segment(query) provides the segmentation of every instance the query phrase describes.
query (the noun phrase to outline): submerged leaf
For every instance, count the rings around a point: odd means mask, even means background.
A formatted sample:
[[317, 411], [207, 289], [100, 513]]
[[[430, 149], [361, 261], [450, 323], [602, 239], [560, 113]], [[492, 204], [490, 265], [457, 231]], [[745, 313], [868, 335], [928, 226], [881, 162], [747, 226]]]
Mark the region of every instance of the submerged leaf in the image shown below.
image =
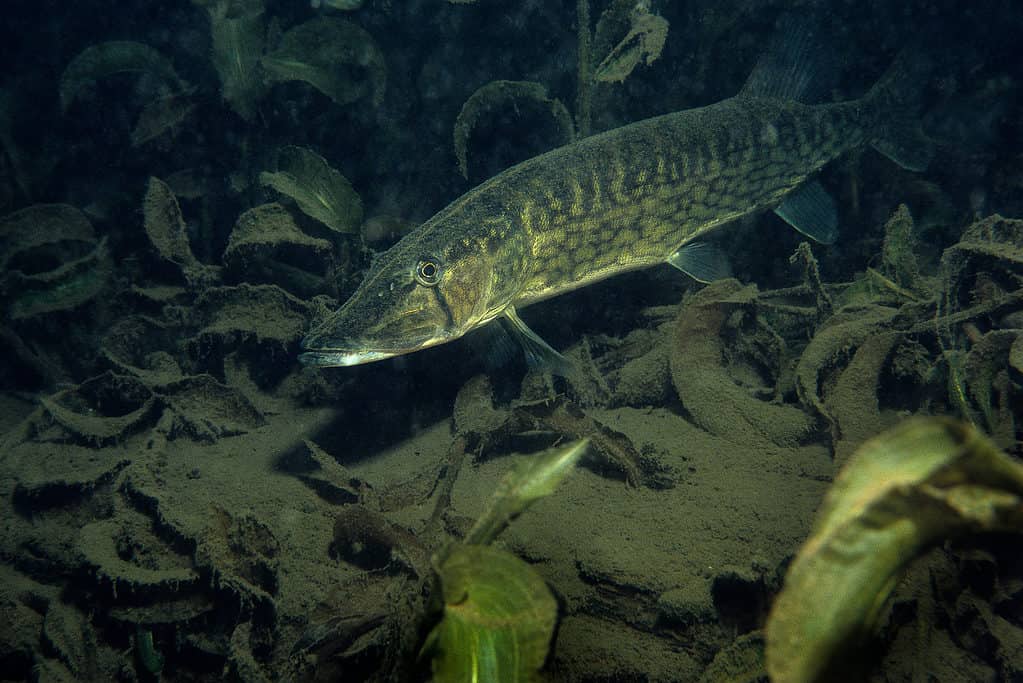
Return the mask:
[[196, 103], [189, 92], [172, 94], [155, 100], [146, 105], [140, 115], [131, 135], [132, 145], [136, 147], [143, 145], [157, 138], [182, 123], [196, 109]]
[[6, 305], [8, 315], [14, 320], [21, 320], [76, 308], [96, 298], [106, 286], [112, 271], [112, 264], [104, 237], [90, 253], [83, 257], [63, 264], [49, 271], [40, 273], [26, 274], [20, 271], [9, 272], [0, 284], [0, 290], [12, 292], [11, 301]]
[[264, 57], [262, 63], [271, 82], [305, 81], [340, 105], [349, 104], [369, 94], [375, 107], [382, 102], [386, 81], [386, 63], [382, 52], [370, 34], [352, 22], [338, 18], [320, 17], [303, 23], [285, 32], [278, 48]]
[[467, 149], [469, 138], [479, 118], [485, 111], [495, 109], [512, 104], [519, 100], [531, 100], [548, 109], [563, 133], [565, 143], [571, 142], [574, 137], [574, 128], [571, 116], [562, 102], [556, 98], [550, 98], [543, 85], [530, 81], [519, 81], [497, 80], [483, 85], [474, 92], [464, 104], [456, 120], [454, 128], [454, 148], [462, 176], [468, 178]]
[[912, 419], [862, 445], [837, 477], [822, 506], [814, 530], [788, 570], [783, 591], [777, 597], [767, 624], [767, 667], [772, 681], [779, 683], [834, 680], [835, 667], [848, 665], [835, 661], [858, 644], [875, 625], [890, 594], [907, 564], [929, 547], [945, 539], [978, 532], [1019, 531], [1023, 525], [1023, 467], [998, 450], [983, 434], [966, 424], [943, 418]]
[[303, 212], [338, 233], [354, 233], [358, 231], [363, 215], [361, 200], [345, 177], [329, 165], [325, 159], [308, 149], [295, 146], [285, 146], [278, 154], [278, 171], [274, 173], [264, 172], [260, 174], [260, 182], [271, 187], [294, 200]]
[[159, 52], [148, 45], [131, 41], [110, 41], [88, 47], [76, 56], [65, 69], [60, 80], [59, 91], [62, 110], [66, 112], [82, 89], [101, 79], [118, 73], [135, 72], [143, 72], [150, 73], [162, 79], [174, 90], [183, 89], [183, 83], [168, 60]]
[[151, 242], [162, 258], [176, 265], [187, 282], [198, 287], [208, 284], [217, 277], [216, 269], [199, 262], [192, 251], [189, 241], [186, 226], [177, 200], [169, 185], [158, 178], [151, 176], [143, 204], [144, 228]]
[[531, 457], [505, 475], [494, 494], [487, 509], [465, 537], [465, 544], [484, 545], [491, 542], [507, 525], [534, 502], [552, 493], [560, 482], [570, 473], [589, 446], [589, 439], [582, 439], [562, 448], [554, 448], [540, 455]]
[[634, 68], [642, 62], [650, 65], [659, 57], [665, 42], [669, 26], [668, 22], [662, 17], [645, 11], [632, 13], [630, 31], [610, 52], [595, 69], [594, 80], [605, 82], [622, 82], [630, 75]]
[[438, 569], [444, 600], [444, 617], [430, 634], [424, 648], [434, 652], [432, 667], [434, 679], [439, 682], [488, 681], [532, 681], [546, 658], [557, 617], [557, 604], [545, 583], [526, 562], [505, 551], [483, 546], [458, 546]]
[[264, 7], [262, 0], [194, 0], [195, 4], [205, 6], [210, 17], [214, 66], [221, 80], [223, 98], [243, 119], [250, 120], [255, 114], [256, 103], [264, 93], [265, 85], [260, 65], [265, 40]]

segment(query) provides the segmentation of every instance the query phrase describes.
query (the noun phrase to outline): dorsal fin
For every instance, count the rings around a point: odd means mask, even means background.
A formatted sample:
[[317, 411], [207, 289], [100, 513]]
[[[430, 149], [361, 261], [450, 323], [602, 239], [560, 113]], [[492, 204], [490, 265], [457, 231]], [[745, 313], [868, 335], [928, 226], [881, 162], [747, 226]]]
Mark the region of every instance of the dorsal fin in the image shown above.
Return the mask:
[[834, 63], [834, 54], [825, 48], [829, 44], [828, 33], [816, 18], [806, 14], [785, 14], [778, 20], [776, 30], [769, 47], [761, 57], [741, 91], [739, 96], [773, 98], [810, 103], [819, 102], [826, 98], [834, 82], [837, 70]]

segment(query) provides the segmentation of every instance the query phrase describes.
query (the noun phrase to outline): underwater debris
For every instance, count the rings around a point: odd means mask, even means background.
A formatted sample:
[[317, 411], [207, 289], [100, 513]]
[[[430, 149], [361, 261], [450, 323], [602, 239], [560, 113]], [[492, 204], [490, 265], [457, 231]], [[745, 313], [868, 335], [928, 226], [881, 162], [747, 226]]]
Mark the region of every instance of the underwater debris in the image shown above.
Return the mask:
[[463, 105], [456, 119], [453, 132], [454, 150], [462, 176], [468, 179], [468, 143], [472, 132], [481, 116], [487, 112], [511, 105], [517, 106], [517, 101], [532, 101], [550, 113], [562, 134], [561, 144], [571, 143], [576, 135], [571, 116], [563, 103], [556, 98], [550, 98], [545, 87], [537, 82], [521, 81], [497, 80], [485, 84], [473, 92]]
[[[630, 15], [630, 28], [624, 38], [608, 52], [601, 62], [594, 68], [593, 77], [596, 81], [610, 83], [622, 83], [642, 61], [648, 66], [659, 58], [667, 36], [669, 24], [663, 17], [650, 13], [648, 3], [644, 2], [630, 3], [634, 5]], [[606, 27], [613, 25], [610, 20], [605, 23], [602, 15], [594, 43], [600, 46], [604, 34], [601, 23]]]
[[1010, 372], [1011, 350], [1018, 345], [1023, 333], [1018, 329], [990, 330], [976, 339], [962, 360], [959, 377], [965, 388], [965, 397], [968, 401], [969, 416], [976, 407], [977, 423], [1000, 448], [1011, 448], [1017, 445], [1017, 418], [1019, 387], [1014, 387]]
[[209, 516], [209, 523], [196, 541], [194, 560], [197, 570], [215, 571], [217, 587], [237, 596], [258, 616], [261, 625], [272, 621], [276, 609], [274, 605], [280, 582], [279, 576], [281, 544], [268, 526], [250, 511], [236, 514], [214, 505]]
[[[758, 293], [755, 286], [745, 286], [732, 279], [716, 281], [693, 295], [679, 315], [669, 351], [671, 378], [683, 406], [696, 424], [713, 434], [735, 442], [762, 448], [766, 444], [791, 447], [804, 443], [816, 433], [813, 419], [797, 407], [771, 402], [776, 394], [773, 379], [779, 372], [781, 349], [776, 335], [768, 335], [765, 342], [757, 343], [757, 335], [744, 332], [736, 335], [734, 331], [750, 325], [757, 331], [755, 305]], [[726, 349], [722, 339], [732, 336], [750, 339], [750, 348]], [[734, 378], [729, 365], [742, 376], [742, 385]]]
[[59, 600], [54, 600], [49, 603], [44, 616], [41, 636], [43, 644], [51, 649], [77, 680], [94, 680], [99, 677], [97, 662], [97, 639], [95, 631], [87, 618], [77, 609]]
[[28, 274], [16, 270], [6, 273], [0, 283], [0, 292], [9, 294], [8, 315], [13, 320], [22, 320], [76, 308], [95, 299], [106, 287], [113, 269], [105, 238], [98, 242], [93, 250], [81, 258], [64, 263], [47, 272]]
[[170, 413], [169, 419], [162, 420], [159, 429], [170, 439], [185, 436], [197, 441], [213, 443], [222, 438], [244, 434], [266, 424], [265, 417], [240, 391], [221, 383], [208, 374], [189, 376], [159, 388], [159, 392]]
[[586, 414], [583, 409], [564, 397], [551, 400], [547, 399], [515, 406], [512, 412], [513, 421], [509, 425], [509, 436], [534, 434], [546, 431], [573, 439], [587, 439], [590, 444], [589, 455], [584, 462], [602, 476], [607, 476], [606, 468], [622, 473], [630, 486], [645, 486], [656, 489], [674, 487], [675, 481], [670, 469], [650, 454], [637, 450], [627, 436], [610, 428]]
[[824, 501], [812, 534], [789, 567], [782, 592], [776, 597], [766, 628], [766, 661], [771, 680], [779, 683], [835, 680], [839, 671], [852, 680], [866, 675], [863, 659], [853, 654], [884, 614], [884, 606], [906, 565], [929, 547], [945, 539], [992, 531], [1019, 532], [1023, 518], [1023, 467], [1005, 455], [975, 428], [947, 418], [912, 419], [864, 444], [843, 468]]
[[112, 266], [104, 240], [97, 240], [91, 224], [81, 211], [71, 206], [59, 204], [38, 204], [12, 213], [0, 220], [0, 299], [6, 302], [7, 316], [14, 320], [22, 320], [78, 307], [94, 299], [106, 286]]
[[399, 568], [417, 579], [430, 576], [430, 552], [416, 534], [362, 505], [350, 505], [341, 509], [335, 517], [333, 543], [333, 553], [353, 565], [370, 570], [380, 570], [388, 568]]
[[885, 234], [882, 250], [882, 273], [905, 290], [914, 291], [919, 288], [920, 271], [915, 252], [914, 221], [906, 204], [900, 204], [885, 225]]
[[476, 375], [467, 381], [458, 392], [455, 398], [452, 416], [454, 433], [467, 439], [468, 448], [485, 447], [489, 436], [504, 427], [509, 418], [507, 411], [498, 409], [494, 405], [493, 388], [488, 375]]
[[13, 490], [13, 502], [19, 511], [42, 511], [67, 506], [77, 505], [95, 495], [114, 481], [120, 472], [132, 462], [123, 453], [98, 450], [90, 446], [67, 445], [64, 449], [40, 457], [34, 456], [31, 469], [25, 466], [23, 474]]
[[59, 92], [62, 111], [66, 113], [80, 93], [85, 89], [99, 80], [118, 73], [134, 72], [149, 73], [159, 78], [173, 91], [183, 91], [186, 86], [177, 74], [172, 65], [159, 51], [147, 45], [131, 41], [110, 41], [88, 47], [76, 56], [66, 67], [60, 79]]
[[301, 336], [312, 310], [311, 305], [299, 300], [275, 285], [254, 285], [243, 284], [236, 286], [209, 288], [197, 298], [196, 307], [201, 329], [191, 344], [202, 347], [219, 344], [234, 344], [251, 341], [258, 345], [269, 345], [285, 349], [294, 346]]
[[193, 90], [175, 93], [158, 98], [145, 106], [139, 116], [131, 135], [131, 142], [133, 147], [139, 147], [159, 138], [170, 131], [177, 129], [190, 117], [197, 107], [197, 103], [193, 95]]
[[350, 104], [368, 95], [374, 107], [382, 104], [387, 78], [386, 60], [381, 50], [371, 35], [358, 25], [343, 19], [332, 17], [319, 17], [295, 26], [284, 33], [278, 47], [261, 58], [268, 82], [304, 81], [341, 106]]
[[[1014, 342], [997, 328], [1004, 326], [1013, 329], [1021, 327], [1013, 318], [1023, 306], [1023, 222], [994, 215], [974, 223], [965, 230], [959, 242], [945, 250], [941, 258], [942, 289], [930, 328], [936, 335], [947, 370], [950, 403], [958, 407], [964, 419], [987, 426], [995, 434], [999, 444], [1008, 446], [1014, 430], [1011, 413], [997, 417], [990, 409], [993, 403], [1007, 402], [1002, 407], [1003, 413], [1012, 402], [1004, 379], [999, 379], [997, 388], [993, 382], [996, 373], [1005, 371], [1005, 364]], [[970, 379], [966, 378], [967, 349], [970, 345], [981, 346], [970, 366]], [[976, 326], [979, 322], [986, 329], [993, 325], [996, 329], [983, 332]], [[992, 389], [1002, 394], [1000, 399], [992, 398]], [[968, 386], [970, 380], [978, 382], [976, 390]], [[998, 334], [984, 341], [993, 332]]]
[[883, 306], [850, 304], [838, 311], [825, 322], [822, 328], [818, 330], [800, 356], [795, 369], [795, 380], [797, 393], [804, 406], [825, 418], [835, 434], [835, 422], [829, 411], [821, 394], [826, 383], [824, 378], [841, 366], [854, 354], [856, 348], [878, 333], [888, 328], [898, 313], [897, 309]]
[[261, 183], [292, 199], [304, 213], [320, 222], [337, 233], [350, 234], [358, 233], [363, 216], [362, 201], [348, 180], [322, 157], [311, 150], [295, 146], [285, 146], [277, 152], [277, 172], [263, 172], [258, 176]]
[[205, 8], [209, 17], [212, 40], [212, 60], [221, 82], [222, 97], [237, 114], [248, 122], [255, 117], [257, 101], [265, 94], [266, 87], [260, 61], [263, 54], [266, 28], [263, 16], [265, 9], [263, 0], [193, 0], [194, 4]]
[[[367, 504], [373, 497], [374, 492], [369, 484], [353, 475], [332, 456], [311, 440], [303, 440], [301, 449], [296, 453], [289, 454], [289, 458], [299, 454], [304, 461], [301, 471], [294, 473], [296, 477], [310, 488], [322, 499], [335, 505]], [[287, 468], [293, 472], [293, 467]]]
[[150, 518], [129, 508], [122, 508], [113, 518], [87, 523], [78, 532], [76, 546], [97, 587], [115, 601], [129, 606], [187, 594], [198, 588], [200, 576], [187, 556], [179, 554], [152, 532]]
[[47, 415], [66, 432], [66, 438], [88, 445], [100, 446], [124, 440], [129, 435], [154, 425], [159, 411], [159, 403], [152, 390], [136, 378], [118, 375], [108, 371], [77, 386], [40, 399], [41, 404]]
[[175, 195], [168, 184], [156, 177], [150, 177], [143, 204], [144, 228], [152, 244], [163, 259], [177, 266], [185, 281], [192, 287], [208, 286], [218, 278], [217, 269], [199, 262], [192, 252], [185, 223]]
[[301, 297], [311, 297], [329, 288], [328, 278], [334, 263], [332, 245], [328, 240], [308, 236], [300, 230], [289, 212], [280, 205], [274, 203], [261, 205], [248, 210], [239, 217], [231, 234], [223, 258], [227, 271], [235, 280], [249, 282], [253, 284], [270, 283]]
[[119, 319], [112, 324], [100, 343], [100, 354], [118, 373], [137, 377], [149, 386], [162, 385], [181, 379], [184, 374], [176, 358], [179, 341], [179, 330], [158, 320], [142, 315], [130, 315]]
[[788, 258], [791, 264], [801, 264], [803, 268], [804, 286], [814, 296], [818, 325], [833, 312], [834, 305], [832, 299], [822, 282], [818, 262], [813, 254], [810, 242], [803, 241], [798, 245], [796, 251]]

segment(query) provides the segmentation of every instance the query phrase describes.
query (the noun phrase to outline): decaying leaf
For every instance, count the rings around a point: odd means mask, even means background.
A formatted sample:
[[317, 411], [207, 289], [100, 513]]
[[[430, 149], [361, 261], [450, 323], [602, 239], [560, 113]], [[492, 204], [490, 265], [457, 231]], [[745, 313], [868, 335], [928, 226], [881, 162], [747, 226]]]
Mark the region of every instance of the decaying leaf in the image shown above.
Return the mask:
[[131, 135], [132, 146], [138, 147], [158, 138], [165, 133], [179, 126], [195, 109], [196, 103], [189, 92], [181, 92], [168, 95], [157, 99], [145, 106], [139, 116]]
[[8, 315], [15, 320], [20, 320], [76, 308], [95, 299], [105, 287], [112, 271], [110, 255], [104, 237], [93, 250], [81, 258], [64, 263], [53, 269], [42, 273], [25, 274], [19, 271], [10, 272], [2, 283], [1, 289], [14, 293], [7, 307]]
[[668, 353], [671, 378], [681, 401], [696, 424], [716, 435], [753, 448], [761, 448], [771, 444], [792, 447], [806, 441], [815, 432], [813, 419], [798, 408], [757, 398], [748, 386], [740, 385], [730, 373], [724, 359], [732, 355], [734, 365], [741, 366], [739, 348], [726, 349], [724, 339], [729, 336], [740, 336], [753, 344], [754, 334], [737, 334], [735, 324], [748, 318], [752, 324], [757, 293], [755, 285], [743, 286], [733, 278], [712, 283], [692, 297], [679, 317]]
[[467, 149], [469, 138], [478, 120], [484, 112], [506, 106], [520, 100], [531, 100], [548, 109], [563, 134], [563, 143], [571, 142], [574, 138], [574, 128], [571, 116], [562, 102], [558, 99], [549, 97], [545, 88], [539, 82], [496, 80], [483, 85], [474, 92], [464, 104], [456, 120], [454, 128], [454, 148], [462, 176], [468, 178], [467, 159]]
[[347, 179], [328, 164], [326, 160], [311, 150], [295, 146], [286, 146], [279, 151], [277, 160], [278, 172], [264, 172], [260, 174], [260, 182], [271, 187], [294, 200], [303, 212], [338, 233], [356, 233], [361, 225], [363, 214], [361, 200]]
[[1023, 530], [1023, 466], [1009, 458], [973, 427], [947, 418], [912, 419], [862, 445], [836, 479], [823, 504], [813, 532], [788, 570], [784, 588], [774, 603], [767, 625], [767, 667], [772, 681], [779, 683], [836, 680], [837, 666], [848, 675], [852, 651], [878, 622], [889, 595], [907, 564], [932, 545], [946, 539], [981, 532]]
[[117, 73], [134, 72], [146, 72], [158, 77], [164, 81], [173, 92], [183, 89], [183, 83], [168, 60], [159, 52], [148, 45], [131, 41], [110, 41], [88, 47], [76, 56], [65, 69], [60, 80], [59, 91], [62, 110], [66, 112], [82, 89], [101, 79]]
[[197, 282], [206, 277], [208, 268], [196, 259], [189, 244], [186, 226], [174, 194], [168, 185], [156, 177], [151, 177], [143, 205], [144, 219], [144, 228], [152, 243], [162, 258], [178, 266], [188, 282]]
[[300, 230], [289, 212], [278, 203], [259, 205], [243, 213], [238, 219], [232, 232], [223, 258], [228, 273], [240, 281], [276, 284], [290, 292], [303, 297], [310, 297], [323, 291], [325, 279], [332, 264], [332, 246], [328, 240], [308, 236]]
[[444, 601], [444, 616], [428, 637], [423, 649], [433, 652], [432, 668], [435, 682], [478, 681], [532, 681], [546, 658], [557, 617], [557, 604], [548, 587], [532, 567], [509, 552], [485, 546], [460, 546], [450, 553], [438, 569]]
[[386, 83], [386, 64], [383, 53], [370, 34], [354, 23], [335, 17], [319, 17], [294, 27], [284, 33], [279, 47], [261, 60], [270, 82], [305, 81], [340, 105], [350, 104], [369, 94], [374, 106], [378, 106], [382, 101]]
[[206, 7], [210, 20], [214, 66], [221, 80], [223, 98], [243, 119], [250, 120], [255, 114], [256, 103], [264, 93], [265, 85], [260, 63], [264, 49], [265, 37], [264, 5], [263, 0], [192, 0], [195, 4]]
[[58, 262], [82, 255], [93, 248], [96, 242], [94, 229], [86, 216], [78, 208], [64, 204], [36, 204], [17, 211], [0, 218], [0, 271], [20, 268], [20, 258], [31, 258], [31, 253], [43, 248], [48, 249], [47, 254]]
[[595, 69], [594, 79], [603, 82], [623, 82], [640, 63], [652, 64], [660, 55], [666, 39], [669, 25], [664, 18], [654, 14], [643, 8], [632, 13], [630, 30], [625, 36], [607, 55]]

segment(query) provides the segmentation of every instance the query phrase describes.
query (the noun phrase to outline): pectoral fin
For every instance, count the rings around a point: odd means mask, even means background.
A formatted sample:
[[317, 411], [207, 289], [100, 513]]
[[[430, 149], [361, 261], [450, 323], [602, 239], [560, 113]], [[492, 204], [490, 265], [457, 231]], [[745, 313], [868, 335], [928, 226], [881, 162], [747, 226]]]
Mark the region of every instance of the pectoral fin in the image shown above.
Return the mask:
[[838, 236], [837, 210], [833, 199], [815, 179], [805, 183], [787, 195], [782, 203], [775, 209], [775, 213], [801, 233], [820, 243], [831, 244], [835, 242]]
[[730, 263], [724, 252], [717, 248], [708, 244], [699, 242], [693, 242], [683, 246], [668, 257], [667, 262], [674, 267], [701, 283], [709, 283], [716, 280], [731, 277], [732, 271]]
[[522, 346], [529, 366], [533, 368], [542, 368], [554, 374], [568, 378], [574, 376], [575, 368], [571, 361], [555, 350], [525, 324], [518, 316], [514, 308], [509, 305], [501, 319], [505, 327]]

